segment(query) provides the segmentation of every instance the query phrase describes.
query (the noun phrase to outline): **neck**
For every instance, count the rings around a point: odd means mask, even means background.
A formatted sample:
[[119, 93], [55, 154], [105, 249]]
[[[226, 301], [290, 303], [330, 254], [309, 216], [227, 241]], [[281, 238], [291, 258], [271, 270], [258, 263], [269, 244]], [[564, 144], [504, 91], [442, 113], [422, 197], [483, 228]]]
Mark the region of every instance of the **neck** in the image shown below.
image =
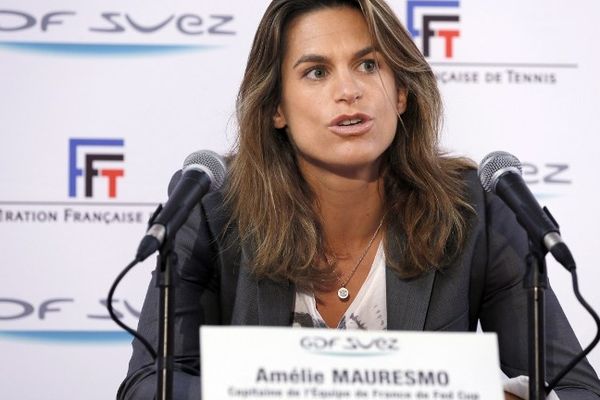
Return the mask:
[[350, 174], [323, 173], [304, 170], [303, 174], [316, 196], [318, 207], [327, 244], [338, 255], [353, 253], [362, 248], [372, 237], [380, 222], [383, 215], [383, 180], [377, 172]]

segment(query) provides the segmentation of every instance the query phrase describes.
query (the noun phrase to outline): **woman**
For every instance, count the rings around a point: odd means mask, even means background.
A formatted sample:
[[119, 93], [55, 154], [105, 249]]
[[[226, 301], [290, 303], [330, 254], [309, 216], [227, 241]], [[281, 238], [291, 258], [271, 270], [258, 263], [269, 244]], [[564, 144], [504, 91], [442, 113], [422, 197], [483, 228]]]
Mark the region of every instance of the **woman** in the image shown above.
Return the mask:
[[[469, 161], [443, 156], [437, 146], [442, 104], [432, 70], [384, 0], [273, 0], [258, 27], [238, 97], [239, 144], [230, 163], [229, 180], [224, 191], [206, 196], [177, 237], [180, 281], [177, 301], [175, 398], [198, 398], [199, 372], [198, 327], [203, 324], [290, 325], [369, 329], [474, 330], [480, 320], [483, 329], [498, 332], [502, 369], [510, 377], [527, 374], [526, 295], [522, 285], [527, 239], [514, 217], [498, 199], [482, 191]], [[552, 292], [547, 293], [548, 376], [554, 375], [580, 348]], [[153, 362], [136, 340], [128, 377], [120, 388], [120, 396], [127, 399], [150, 398], [155, 380]], [[600, 388], [594, 372], [586, 362], [564, 378], [557, 391], [560, 398], [597, 398]], [[138, 330], [156, 345], [156, 293], [151, 283]]]

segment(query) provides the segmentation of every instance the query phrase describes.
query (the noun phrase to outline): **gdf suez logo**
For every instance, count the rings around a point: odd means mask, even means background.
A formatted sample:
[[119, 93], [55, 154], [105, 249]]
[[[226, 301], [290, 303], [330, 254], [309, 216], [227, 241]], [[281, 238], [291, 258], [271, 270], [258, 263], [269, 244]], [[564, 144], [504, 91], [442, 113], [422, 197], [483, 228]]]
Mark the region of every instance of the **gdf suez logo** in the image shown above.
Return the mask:
[[[415, 40], [421, 36], [422, 42], [422, 52], [425, 57], [430, 57], [431, 49], [431, 41], [435, 39], [443, 40], [444, 46], [444, 54], [445, 58], [452, 58], [454, 39], [460, 37], [460, 30], [447, 28], [448, 25], [452, 26], [460, 21], [460, 16], [454, 12], [459, 6], [460, 1], [456, 0], [407, 0], [407, 28]], [[420, 23], [420, 30], [415, 26], [419, 23], [416, 21], [417, 10], [422, 16]], [[442, 24], [445, 28], [435, 29], [434, 25]]]
[[378, 355], [391, 353], [399, 350], [397, 338], [380, 337], [370, 338], [363, 338], [350, 336], [336, 337], [326, 337], [315, 335], [302, 337], [300, 341], [300, 346], [307, 351], [331, 355], [355, 354], [372, 355]]
[[93, 139], [71, 138], [69, 141], [69, 197], [78, 197], [78, 192], [77, 188], [78, 178], [82, 177], [85, 197], [90, 198], [94, 196], [94, 182], [97, 178], [101, 178], [106, 182], [107, 194], [109, 198], [115, 198], [117, 195], [117, 187], [118, 179], [124, 177], [124, 169], [114, 166], [121, 164], [124, 160], [124, 155], [122, 151], [124, 144], [124, 139]]

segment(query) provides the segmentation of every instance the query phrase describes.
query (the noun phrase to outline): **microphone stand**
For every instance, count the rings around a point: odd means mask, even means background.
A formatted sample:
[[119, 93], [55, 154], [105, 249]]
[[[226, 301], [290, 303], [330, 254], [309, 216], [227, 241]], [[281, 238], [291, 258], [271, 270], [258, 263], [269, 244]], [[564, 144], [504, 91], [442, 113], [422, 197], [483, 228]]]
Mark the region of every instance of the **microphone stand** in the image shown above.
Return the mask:
[[156, 285], [159, 289], [160, 294], [159, 307], [159, 339], [157, 357], [157, 387], [156, 400], [171, 400], [173, 391], [173, 348], [174, 326], [173, 316], [174, 314], [175, 284], [173, 271], [177, 262], [176, 254], [173, 250], [173, 239], [167, 236], [159, 252], [157, 259], [157, 269]]
[[528, 324], [529, 386], [529, 400], [541, 400], [546, 398], [545, 389], [545, 296], [544, 290], [548, 287], [548, 283], [545, 258], [545, 251], [538, 245], [536, 246], [530, 239], [529, 244], [530, 253], [526, 257], [527, 268], [524, 285], [528, 292]]

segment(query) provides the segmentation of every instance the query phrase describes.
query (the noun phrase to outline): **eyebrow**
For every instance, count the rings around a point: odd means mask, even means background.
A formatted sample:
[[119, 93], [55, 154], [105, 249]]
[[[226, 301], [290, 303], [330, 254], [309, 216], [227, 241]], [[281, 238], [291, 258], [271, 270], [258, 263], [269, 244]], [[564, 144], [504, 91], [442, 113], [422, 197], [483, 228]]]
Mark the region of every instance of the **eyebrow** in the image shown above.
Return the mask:
[[[326, 57], [321, 55], [315, 54], [308, 54], [300, 57], [293, 66], [292, 69], [296, 68], [300, 64], [309, 62], [316, 63], [324, 63], [329, 59]], [[368, 46], [356, 52], [353, 57], [354, 59], [358, 59], [372, 52], [377, 50], [372, 46]]]

